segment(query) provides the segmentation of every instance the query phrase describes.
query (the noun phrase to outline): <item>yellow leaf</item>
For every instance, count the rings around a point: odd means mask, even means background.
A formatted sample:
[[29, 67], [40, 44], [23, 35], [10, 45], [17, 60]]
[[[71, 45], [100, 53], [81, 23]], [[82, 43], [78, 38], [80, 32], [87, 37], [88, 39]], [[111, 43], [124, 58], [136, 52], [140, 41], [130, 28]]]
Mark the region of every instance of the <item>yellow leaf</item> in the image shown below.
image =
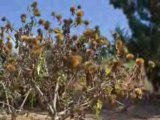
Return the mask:
[[111, 73], [111, 69], [107, 68], [105, 70], [106, 75], [109, 75]]
[[102, 109], [102, 101], [98, 99], [95, 107], [96, 113], [96, 115], [98, 118]]

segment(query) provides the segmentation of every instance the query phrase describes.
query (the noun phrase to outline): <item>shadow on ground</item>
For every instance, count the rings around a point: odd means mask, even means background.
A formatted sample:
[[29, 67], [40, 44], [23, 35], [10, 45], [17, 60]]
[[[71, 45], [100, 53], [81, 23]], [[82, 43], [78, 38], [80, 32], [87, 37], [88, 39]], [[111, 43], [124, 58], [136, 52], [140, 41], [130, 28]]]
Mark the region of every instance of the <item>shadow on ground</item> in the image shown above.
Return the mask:
[[148, 101], [140, 101], [136, 103], [132, 106], [130, 108], [128, 111], [129, 112], [119, 112], [103, 110], [102, 113], [101, 118], [100, 116], [99, 120], [160, 120], [160, 99], [152, 99]]

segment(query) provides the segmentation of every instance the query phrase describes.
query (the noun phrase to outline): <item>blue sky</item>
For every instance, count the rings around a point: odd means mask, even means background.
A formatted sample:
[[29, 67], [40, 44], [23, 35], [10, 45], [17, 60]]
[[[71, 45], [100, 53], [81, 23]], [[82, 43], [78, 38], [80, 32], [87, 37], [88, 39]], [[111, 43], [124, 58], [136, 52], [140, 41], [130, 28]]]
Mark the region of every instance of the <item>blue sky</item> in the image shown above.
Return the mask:
[[[92, 27], [98, 25], [100, 26], [101, 33], [105, 36], [106, 36], [110, 39], [112, 39], [111, 35], [111, 31], [114, 31], [115, 28], [118, 24], [122, 29], [124, 28], [129, 31], [128, 22], [125, 16], [122, 11], [118, 9], [114, 9], [112, 5], [109, 4], [109, 0], [37, 0], [38, 2], [38, 7], [41, 11], [42, 12], [42, 16], [47, 19], [50, 19], [50, 14], [53, 10], [54, 11], [59, 13], [63, 15], [61, 16], [69, 17], [70, 15], [69, 10], [70, 6], [81, 5], [85, 13], [83, 18], [89, 20], [91, 24], [89, 25]], [[19, 26], [20, 24], [20, 17], [19, 19], [20, 14], [26, 12], [27, 8], [34, 0], [0, 0], [1, 4], [0, 5], [0, 17], [5, 16], [11, 20], [11, 22], [15, 24], [15, 26]], [[76, 32], [80, 32], [78, 28]]]

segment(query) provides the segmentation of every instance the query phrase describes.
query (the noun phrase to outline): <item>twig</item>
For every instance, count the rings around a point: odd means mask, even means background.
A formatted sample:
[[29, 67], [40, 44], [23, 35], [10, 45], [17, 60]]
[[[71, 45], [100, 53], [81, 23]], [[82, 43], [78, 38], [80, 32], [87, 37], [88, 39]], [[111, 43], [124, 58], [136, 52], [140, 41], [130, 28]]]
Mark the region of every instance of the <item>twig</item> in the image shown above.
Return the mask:
[[5, 87], [4, 83], [1, 83], [5, 92], [6, 100], [9, 112], [10, 114], [12, 111], [10, 107], [11, 105], [9, 103], [8, 92], [7, 94], [6, 85]]
[[119, 101], [115, 99], [115, 103], [116, 102], [120, 105], [124, 106], [124, 104]]
[[50, 105], [47, 99], [41, 90], [35, 83], [32, 79], [32, 82], [34, 86], [38, 92], [44, 99], [45, 100], [50, 111], [52, 115], [54, 115], [54, 111], [52, 105]]
[[23, 101], [19, 109], [19, 111], [21, 111], [29, 95], [32, 89], [30, 88], [26, 94], [26, 96]]
[[0, 101], [0, 104], [2, 104], [6, 106], [8, 106], [14, 110], [17, 111], [12, 105], [8, 105], [7, 103]]
[[54, 98], [52, 102], [53, 104], [54, 113], [56, 116], [57, 108], [56, 110], [57, 98], [58, 94], [59, 84], [60, 76], [57, 81], [54, 94]]

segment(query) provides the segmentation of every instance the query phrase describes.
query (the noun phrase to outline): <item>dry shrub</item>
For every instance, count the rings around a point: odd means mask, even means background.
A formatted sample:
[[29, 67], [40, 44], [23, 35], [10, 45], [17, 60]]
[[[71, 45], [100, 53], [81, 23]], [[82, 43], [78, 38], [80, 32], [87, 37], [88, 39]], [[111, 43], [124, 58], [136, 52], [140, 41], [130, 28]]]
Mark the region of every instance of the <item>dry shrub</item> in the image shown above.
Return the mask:
[[[101, 35], [98, 27], [92, 28], [94, 29], [88, 27], [89, 22], [87, 20], [83, 20], [83, 12], [80, 6], [69, 8], [73, 17], [69, 19], [65, 19], [60, 15], [53, 12], [51, 15], [59, 25], [55, 29], [50, 22], [42, 18], [36, 2], [34, 2], [30, 8], [32, 12], [28, 14], [23, 13], [20, 17], [23, 25], [18, 29], [14, 28], [7, 18], [1, 20], [4, 23], [0, 30], [0, 36], [1, 56], [6, 59], [2, 66], [0, 79], [1, 87], [0, 95], [2, 106], [4, 109], [11, 113], [17, 113], [23, 110], [23, 109], [39, 107], [49, 111], [50, 114], [56, 119], [63, 119], [69, 116], [74, 117], [78, 116], [83, 117], [85, 110], [95, 110], [97, 115], [99, 114], [104, 104], [114, 105], [116, 107], [120, 105], [126, 105], [120, 100], [124, 99], [133, 100], [142, 98], [142, 91], [144, 83], [144, 60], [141, 58], [134, 59], [134, 55], [128, 52], [127, 49], [117, 34], [113, 34], [115, 40], [113, 46], [108, 40], [108, 39]], [[80, 35], [73, 35], [71, 31], [80, 26], [86, 26], [84, 32]]]

